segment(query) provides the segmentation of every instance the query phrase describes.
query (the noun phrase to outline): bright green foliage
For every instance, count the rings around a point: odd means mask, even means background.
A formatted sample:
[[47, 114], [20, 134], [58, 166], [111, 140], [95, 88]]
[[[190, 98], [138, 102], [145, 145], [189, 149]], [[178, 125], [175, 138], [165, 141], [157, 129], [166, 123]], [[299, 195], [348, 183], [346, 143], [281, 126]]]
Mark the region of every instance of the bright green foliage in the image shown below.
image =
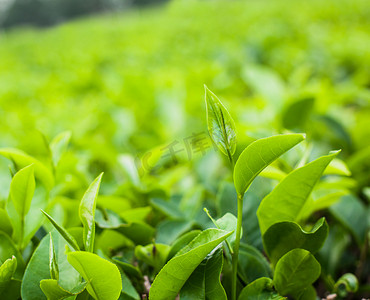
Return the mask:
[[22, 278], [22, 274], [24, 270], [25, 264], [22, 256], [15, 245], [9, 237], [4, 233], [0, 231], [0, 262], [4, 262], [8, 259], [10, 259], [14, 256], [16, 257], [17, 263], [17, 268], [15, 273], [13, 277], [17, 279], [21, 279]]
[[15, 256], [13, 256], [13, 257], [6, 260], [0, 267], [0, 296], [8, 287], [8, 285], [12, 278], [16, 270], [17, 266], [17, 260]]
[[295, 295], [309, 286], [319, 278], [321, 270], [320, 265], [314, 257], [309, 251], [302, 249], [293, 249], [282, 257], [277, 263], [275, 269], [273, 283], [276, 290], [282, 295]]
[[[40, 287], [40, 282], [45, 279], [51, 279], [50, 261], [49, 257], [50, 249], [50, 238], [47, 234], [42, 240], [34, 252], [27, 266], [22, 282], [22, 299], [29, 300], [41, 300], [46, 298]], [[80, 274], [68, 263], [66, 253], [65, 255], [66, 246], [71, 247], [58, 232], [54, 231], [51, 233], [54, 246], [54, 250], [56, 258], [55, 262], [58, 265], [59, 277], [58, 285], [62, 288], [68, 291], [71, 291], [80, 285]]]
[[321, 218], [313, 227], [311, 231], [305, 231], [296, 223], [288, 221], [280, 222], [274, 224], [264, 233], [263, 238], [264, 248], [273, 265], [285, 254], [291, 250], [297, 248], [301, 248], [309, 251], [312, 253], [316, 253], [323, 245], [328, 234], [329, 227], [324, 218]]
[[253, 299], [262, 300], [277, 300], [286, 299], [286, 298], [279, 296], [273, 289], [273, 283], [272, 279], [266, 277], [262, 277], [252, 282], [243, 289], [240, 294], [238, 300], [249, 300]]
[[196, 238], [180, 251], [166, 264], [158, 274], [155, 279], [150, 290], [149, 296], [151, 300], [162, 299], [174, 299], [186, 281], [206, 256], [210, 252], [225, 239], [233, 233], [217, 229], [207, 229], [199, 234]]
[[40, 281], [40, 287], [43, 292], [47, 298], [47, 299], [54, 300], [60, 300], [75, 296], [76, 295], [81, 293], [85, 288], [87, 284], [87, 282], [82, 283], [71, 291], [68, 291], [63, 288], [59, 285], [58, 286], [58, 281], [54, 279], [45, 279]]
[[222, 153], [228, 156], [231, 162], [232, 160], [232, 156], [235, 152], [236, 146], [236, 131], [235, 124], [229, 113], [221, 102], [214, 93], [212, 93], [205, 85], [205, 94], [206, 110], [208, 130], [214, 142]]
[[88, 284], [87, 283], [86, 289], [93, 298], [97, 300], [117, 300], [120, 294], [122, 289], [121, 276], [117, 266], [93, 253], [78, 251], [68, 253], [68, 262], [78, 271]]
[[225, 291], [221, 284], [220, 280], [220, 276], [223, 264], [223, 254], [222, 249], [217, 249], [216, 251], [208, 255], [199, 265], [193, 272], [186, 282], [182, 288], [180, 292], [180, 298], [184, 300], [201, 299], [206, 299], [225, 300], [227, 299]]
[[277, 222], [286, 221], [299, 221], [302, 210], [315, 185], [330, 162], [339, 152], [334, 152], [336, 153], [321, 157], [303, 167], [297, 169], [292, 172], [280, 182], [272, 192], [263, 199], [258, 209], [257, 214], [262, 234], [264, 234], [269, 227]]
[[14, 206], [22, 221], [24, 222], [24, 219], [28, 212], [30, 208], [35, 189], [34, 168], [32, 164], [22, 169], [14, 175], [10, 187], [10, 197], [13, 202]]
[[91, 184], [88, 188], [83, 197], [80, 203], [79, 210], [79, 216], [84, 228], [84, 232], [83, 236], [84, 240], [85, 250], [91, 252], [93, 251], [95, 235], [95, 216], [96, 200], [98, 195], [100, 184], [103, 174], [102, 172]]
[[234, 172], [234, 182], [236, 190], [239, 195], [243, 195], [250, 185], [255, 177], [266, 167], [284, 153], [304, 139], [304, 136], [300, 134], [288, 134], [286, 135], [279, 135], [266, 138], [260, 139], [250, 144], [240, 155], [235, 165]]

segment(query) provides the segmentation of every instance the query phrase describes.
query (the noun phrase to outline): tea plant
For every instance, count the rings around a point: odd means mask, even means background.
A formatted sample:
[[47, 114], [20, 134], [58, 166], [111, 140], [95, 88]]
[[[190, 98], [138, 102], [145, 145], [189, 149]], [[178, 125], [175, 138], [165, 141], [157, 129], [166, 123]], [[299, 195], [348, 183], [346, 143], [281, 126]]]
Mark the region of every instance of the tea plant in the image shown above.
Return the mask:
[[[254, 140], [243, 149], [239, 149], [236, 138], [236, 126], [229, 113], [215, 94], [205, 87], [206, 114], [209, 133], [220, 152], [226, 156], [230, 166], [234, 187], [226, 182], [218, 192], [215, 211], [211, 202], [203, 201], [204, 191], [198, 187], [182, 199], [165, 200], [158, 186], [151, 188], [130, 166], [129, 156], [120, 158], [133, 183], [126, 190], [133, 194], [136, 207], [120, 196], [98, 196], [103, 173], [92, 181], [78, 202], [59, 197], [65, 183], [57, 176], [71, 136], [69, 132], [60, 134], [48, 144], [49, 151], [44, 162], [14, 148], [1, 148], [0, 153], [12, 162], [9, 196], [4, 206], [0, 208], [0, 299], [90, 299], [151, 299], [227, 299], [316, 299], [319, 278], [327, 293], [336, 293], [338, 297], [343, 298], [359, 289], [358, 279], [351, 273], [344, 274], [336, 282], [330, 274], [330, 266], [326, 266], [327, 252], [336, 240], [334, 235], [329, 236], [329, 246], [323, 247], [328, 236], [329, 228], [326, 218], [317, 216], [317, 212], [332, 206], [332, 214], [349, 222], [343, 210], [362, 207], [342, 184], [342, 176], [349, 176], [344, 162], [337, 158], [339, 150], [307, 162], [311, 150], [308, 146], [300, 159], [289, 156], [293, 148], [305, 140], [304, 134], [287, 133]], [[249, 196], [256, 192], [252, 187], [258, 175], [276, 182], [266, 195], [257, 201]], [[354, 236], [366, 251], [366, 234], [368, 227], [354, 231]], [[248, 236], [256, 233], [255, 221], [261, 234], [261, 248]], [[74, 226], [64, 227], [63, 215], [72, 218]], [[334, 234], [342, 234], [334, 222]], [[288, 167], [293, 160], [295, 167]], [[209, 207], [201, 211], [204, 204]]]

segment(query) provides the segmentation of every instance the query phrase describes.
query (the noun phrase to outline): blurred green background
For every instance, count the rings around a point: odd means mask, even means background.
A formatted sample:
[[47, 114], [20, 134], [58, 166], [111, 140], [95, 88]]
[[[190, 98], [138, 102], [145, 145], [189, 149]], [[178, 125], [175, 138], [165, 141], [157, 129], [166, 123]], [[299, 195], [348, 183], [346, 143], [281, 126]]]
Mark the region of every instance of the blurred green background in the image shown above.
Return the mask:
[[43, 139], [50, 140], [59, 133], [68, 130], [72, 132], [72, 147], [78, 154], [75, 163], [83, 165], [87, 173], [95, 175], [104, 170], [113, 178], [118, 154], [127, 153], [140, 157], [147, 151], [178, 141], [197, 133], [207, 133], [206, 127], [203, 83], [207, 85], [226, 105], [237, 124], [240, 149], [253, 138], [289, 131], [307, 132], [309, 142], [316, 142], [313, 155], [325, 153], [333, 149], [342, 149], [341, 158], [348, 159], [352, 171], [364, 187], [370, 182], [369, 161], [362, 158], [370, 156], [370, 46], [369, 25], [370, 7], [367, 0], [318, 1], [267, 0], [263, 1], [171, 1], [158, 6], [134, 8], [85, 17], [56, 26], [39, 28], [20, 26], [0, 31], [0, 146], [17, 147], [37, 157], [44, 156]]

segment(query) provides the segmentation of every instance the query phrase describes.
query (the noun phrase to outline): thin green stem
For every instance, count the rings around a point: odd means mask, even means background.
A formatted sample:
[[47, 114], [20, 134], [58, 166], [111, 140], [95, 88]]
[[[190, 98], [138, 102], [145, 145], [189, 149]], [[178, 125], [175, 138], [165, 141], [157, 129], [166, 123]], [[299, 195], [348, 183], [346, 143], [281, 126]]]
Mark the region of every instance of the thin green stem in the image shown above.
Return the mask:
[[243, 201], [243, 196], [245, 195], [239, 195], [239, 193], [237, 199], [238, 205], [237, 222], [236, 235], [234, 247], [234, 251], [232, 259], [232, 273], [233, 271], [232, 280], [232, 300], [236, 300], [237, 277], [238, 257], [239, 251], [240, 239], [242, 224]]
[[19, 244], [19, 251], [22, 252], [23, 250], [22, 245], [23, 247], [22, 243], [23, 245], [24, 228], [24, 217], [21, 217], [20, 235]]

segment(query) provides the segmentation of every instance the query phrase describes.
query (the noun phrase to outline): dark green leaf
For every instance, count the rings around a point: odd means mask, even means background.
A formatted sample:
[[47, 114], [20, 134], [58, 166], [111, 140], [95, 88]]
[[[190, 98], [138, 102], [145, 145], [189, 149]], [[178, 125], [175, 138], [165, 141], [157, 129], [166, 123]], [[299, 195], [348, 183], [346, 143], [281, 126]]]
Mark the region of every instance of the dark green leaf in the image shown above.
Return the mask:
[[278, 295], [273, 289], [273, 284], [272, 279], [264, 277], [261, 277], [252, 282], [243, 289], [240, 294], [238, 300], [278, 300], [287, 299], [283, 297]]
[[264, 233], [263, 238], [264, 248], [272, 264], [275, 265], [278, 260], [285, 254], [291, 250], [297, 248], [301, 248], [309, 251], [313, 253], [317, 252], [322, 246], [327, 237], [329, 228], [324, 218], [321, 218], [313, 227], [311, 231], [305, 231], [296, 223], [287, 221], [276, 223], [269, 227], [267, 231]]
[[363, 204], [359, 199], [352, 195], [345, 195], [336, 203], [330, 207], [330, 213], [346, 228], [352, 233], [356, 240], [358, 244], [363, 244], [365, 240], [366, 234], [368, 230], [370, 225], [368, 219], [368, 213], [365, 206]]
[[201, 299], [218, 300], [225, 300], [227, 299], [225, 291], [221, 284], [220, 279], [221, 272], [223, 264], [223, 253], [222, 249], [217, 249], [215, 252], [208, 255], [193, 272], [186, 282], [182, 288], [180, 292], [180, 298], [183, 300]]
[[321, 269], [320, 265], [314, 257], [309, 251], [302, 249], [293, 249], [282, 257], [277, 263], [276, 265], [273, 282], [276, 289], [281, 295], [295, 295], [308, 287], [317, 280], [320, 275]]

